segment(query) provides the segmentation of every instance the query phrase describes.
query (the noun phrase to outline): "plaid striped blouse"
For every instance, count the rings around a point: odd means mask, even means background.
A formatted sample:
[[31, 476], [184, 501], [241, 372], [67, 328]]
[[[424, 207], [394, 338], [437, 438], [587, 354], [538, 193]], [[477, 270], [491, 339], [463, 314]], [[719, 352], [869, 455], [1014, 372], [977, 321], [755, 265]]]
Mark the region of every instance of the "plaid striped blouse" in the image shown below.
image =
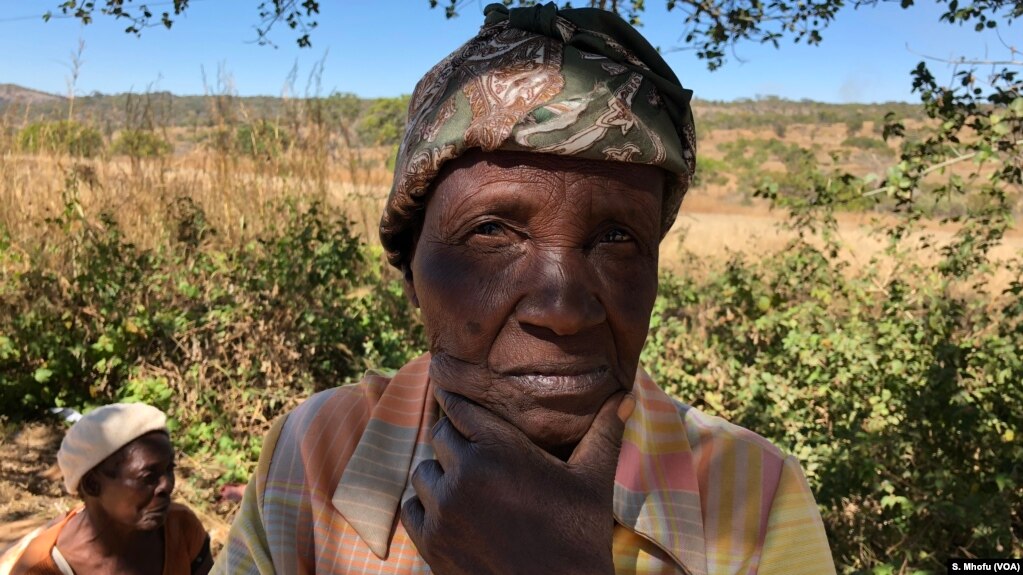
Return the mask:
[[[212, 572], [219, 575], [280, 574], [430, 574], [398, 518], [402, 501], [414, 494], [409, 477], [419, 462], [434, 457], [427, 435], [439, 415], [428, 374], [430, 355], [423, 355], [393, 374], [370, 371], [360, 383], [317, 393], [276, 424], [266, 436], [259, 465], [248, 486], [225, 547]], [[617, 575], [687, 574], [692, 575], [756, 574], [815, 575], [835, 572], [820, 514], [798, 462], [756, 434], [672, 400], [640, 369], [633, 392], [638, 404], [626, 427], [614, 485], [613, 512], [616, 522], [612, 545]]]

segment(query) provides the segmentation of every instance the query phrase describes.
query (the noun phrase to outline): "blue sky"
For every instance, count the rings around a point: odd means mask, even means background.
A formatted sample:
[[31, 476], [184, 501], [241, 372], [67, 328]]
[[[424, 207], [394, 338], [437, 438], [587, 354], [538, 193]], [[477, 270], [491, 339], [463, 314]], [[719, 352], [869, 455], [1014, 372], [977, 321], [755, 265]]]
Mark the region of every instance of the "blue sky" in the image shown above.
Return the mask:
[[[321, 2], [322, 13], [309, 50], [297, 48], [293, 34], [282, 26], [271, 35], [278, 48], [254, 44], [258, 0], [193, 0], [189, 12], [168, 31], [161, 27], [145, 30], [141, 37], [124, 34], [125, 23], [102, 17], [86, 27], [73, 18], [57, 18], [44, 23], [40, 16], [58, 5], [58, 0], [0, 0], [0, 83], [13, 83], [49, 92], [66, 94], [72, 52], [85, 41], [76, 93], [141, 91], [149, 87], [181, 94], [204, 94], [203, 70], [211, 87], [222, 69], [230, 75], [235, 92], [242, 95], [281, 95], [291, 69], [297, 66], [296, 92], [305, 94], [308, 75], [319, 60], [324, 62], [320, 93], [352, 92], [365, 97], [394, 96], [411, 91], [417, 79], [431, 66], [476, 32], [484, 2], [466, 4], [460, 17], [446, 21], [440, 9], [430, 10], [427, 0], [337, 0]], [[650, 0], [641, 30], [654, 45], [659, 46], [684, 84], [704, 100], [726, 100], [767, 95], [832, 102], [918, 101], [910, 91], [909, 72], [924, 55], [938, 57], [1005, 58], [1009, 55], [996, 34], [939, 23], [940, 7], [928, 2], [904, 11], [894, 2], [854, 10], [848, 7], [824, 33], [824, 44], [814, 47], [785, 43], [779, 48], [743, 43], [723, 68], [711, 73], [692, 51], [681, 50], [681, 14], [665, 12], [663, 0]], [[1019, 46], [1023, 28], [1018, 22], [1011, 27], [1000, 27], [1003, 40]], [[939, 79], [951, 79], [953, 68], [937, 61], [931, 67]], [[161, 0], [149, 0], [155, 11], [163, 9]]]

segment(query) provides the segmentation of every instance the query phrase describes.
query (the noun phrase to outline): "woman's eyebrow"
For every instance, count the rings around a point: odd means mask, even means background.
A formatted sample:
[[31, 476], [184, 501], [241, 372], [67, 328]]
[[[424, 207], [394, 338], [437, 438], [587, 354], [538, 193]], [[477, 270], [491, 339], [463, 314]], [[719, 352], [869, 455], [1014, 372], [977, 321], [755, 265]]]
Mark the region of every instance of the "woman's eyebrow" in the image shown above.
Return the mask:
[[524, 201], [521, 194], [495, 192], [475, 194], [451, 207], [444, 218], [450, 222], [456, 222], [485, 214], [490, 214], [513, 218], [520, 218], [528, 215], [536, 209], [532, 202]]
[[177, 465], [175, 460], [171, 460], [165, 464], [158, 461], [150, 463], [145, 466], [141, 468], [141, 471], [153, 471], [158, 470], [163, 467], [168, 467]]
[[613, 202], [594, 202], [591, 208], [591, 213], [596, 217], [603, 220], [616, 220], [637, 225], [648, 225], [658, 229], [651, 230], [655, 233], [659, 232], [659, 211], [649, 209], [640, 204], [617, 200]]

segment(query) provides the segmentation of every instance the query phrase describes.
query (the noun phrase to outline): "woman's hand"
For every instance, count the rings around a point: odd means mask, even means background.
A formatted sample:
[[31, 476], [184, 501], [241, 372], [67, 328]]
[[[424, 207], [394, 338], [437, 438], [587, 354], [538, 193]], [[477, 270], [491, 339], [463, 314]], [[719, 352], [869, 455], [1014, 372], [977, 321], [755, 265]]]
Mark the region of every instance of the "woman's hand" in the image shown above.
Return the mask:
[[438, 388], [437, 397], [446, 415], [432, 429], [432, 442], [438, 459], [421, 462], [411, 478], [417, 495], [406, 502], [401, 511], [401, 520], [420, 553], [436, 574], [443, 575], [574, 573], [591, 575], [613, 573], [612, 540], [614, 521], [612, 514], [613, 485], [625, 422], [635, 405], [632, 397], [622, 393], [610, 397], [600, 409], [589, 430], [566, 463], [535, 446], [520, 430], [473, 402]]

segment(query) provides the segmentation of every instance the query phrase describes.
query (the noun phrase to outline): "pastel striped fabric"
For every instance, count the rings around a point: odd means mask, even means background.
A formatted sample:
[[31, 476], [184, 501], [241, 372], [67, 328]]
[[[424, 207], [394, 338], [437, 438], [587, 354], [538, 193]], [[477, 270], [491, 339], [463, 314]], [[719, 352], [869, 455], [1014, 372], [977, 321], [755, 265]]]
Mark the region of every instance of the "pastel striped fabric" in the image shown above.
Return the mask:
[[[430, 355], [423, 355], [394, 374], [369, 372], [360, 383], [318, 393], [273, 426], [264, 443], [261, 459], [213, 572], [220, 575], [281, 574], [430, 574], [399, 520], [400, 504], [414, 493], [409, 476], [421, 460], [434, 458], [427, 433], [439, 416], [428, 374]], [[618, 575], [686, 574], [691, 575], [759, 574], [812, 575], [835, 573], [821, 518], [798, 462], [754, 433], [672, 400], [640, 369], [633, 392], [638, 406], [627, 425], [615, 481], [613, 511], [617, 522], [612, 546]]]

